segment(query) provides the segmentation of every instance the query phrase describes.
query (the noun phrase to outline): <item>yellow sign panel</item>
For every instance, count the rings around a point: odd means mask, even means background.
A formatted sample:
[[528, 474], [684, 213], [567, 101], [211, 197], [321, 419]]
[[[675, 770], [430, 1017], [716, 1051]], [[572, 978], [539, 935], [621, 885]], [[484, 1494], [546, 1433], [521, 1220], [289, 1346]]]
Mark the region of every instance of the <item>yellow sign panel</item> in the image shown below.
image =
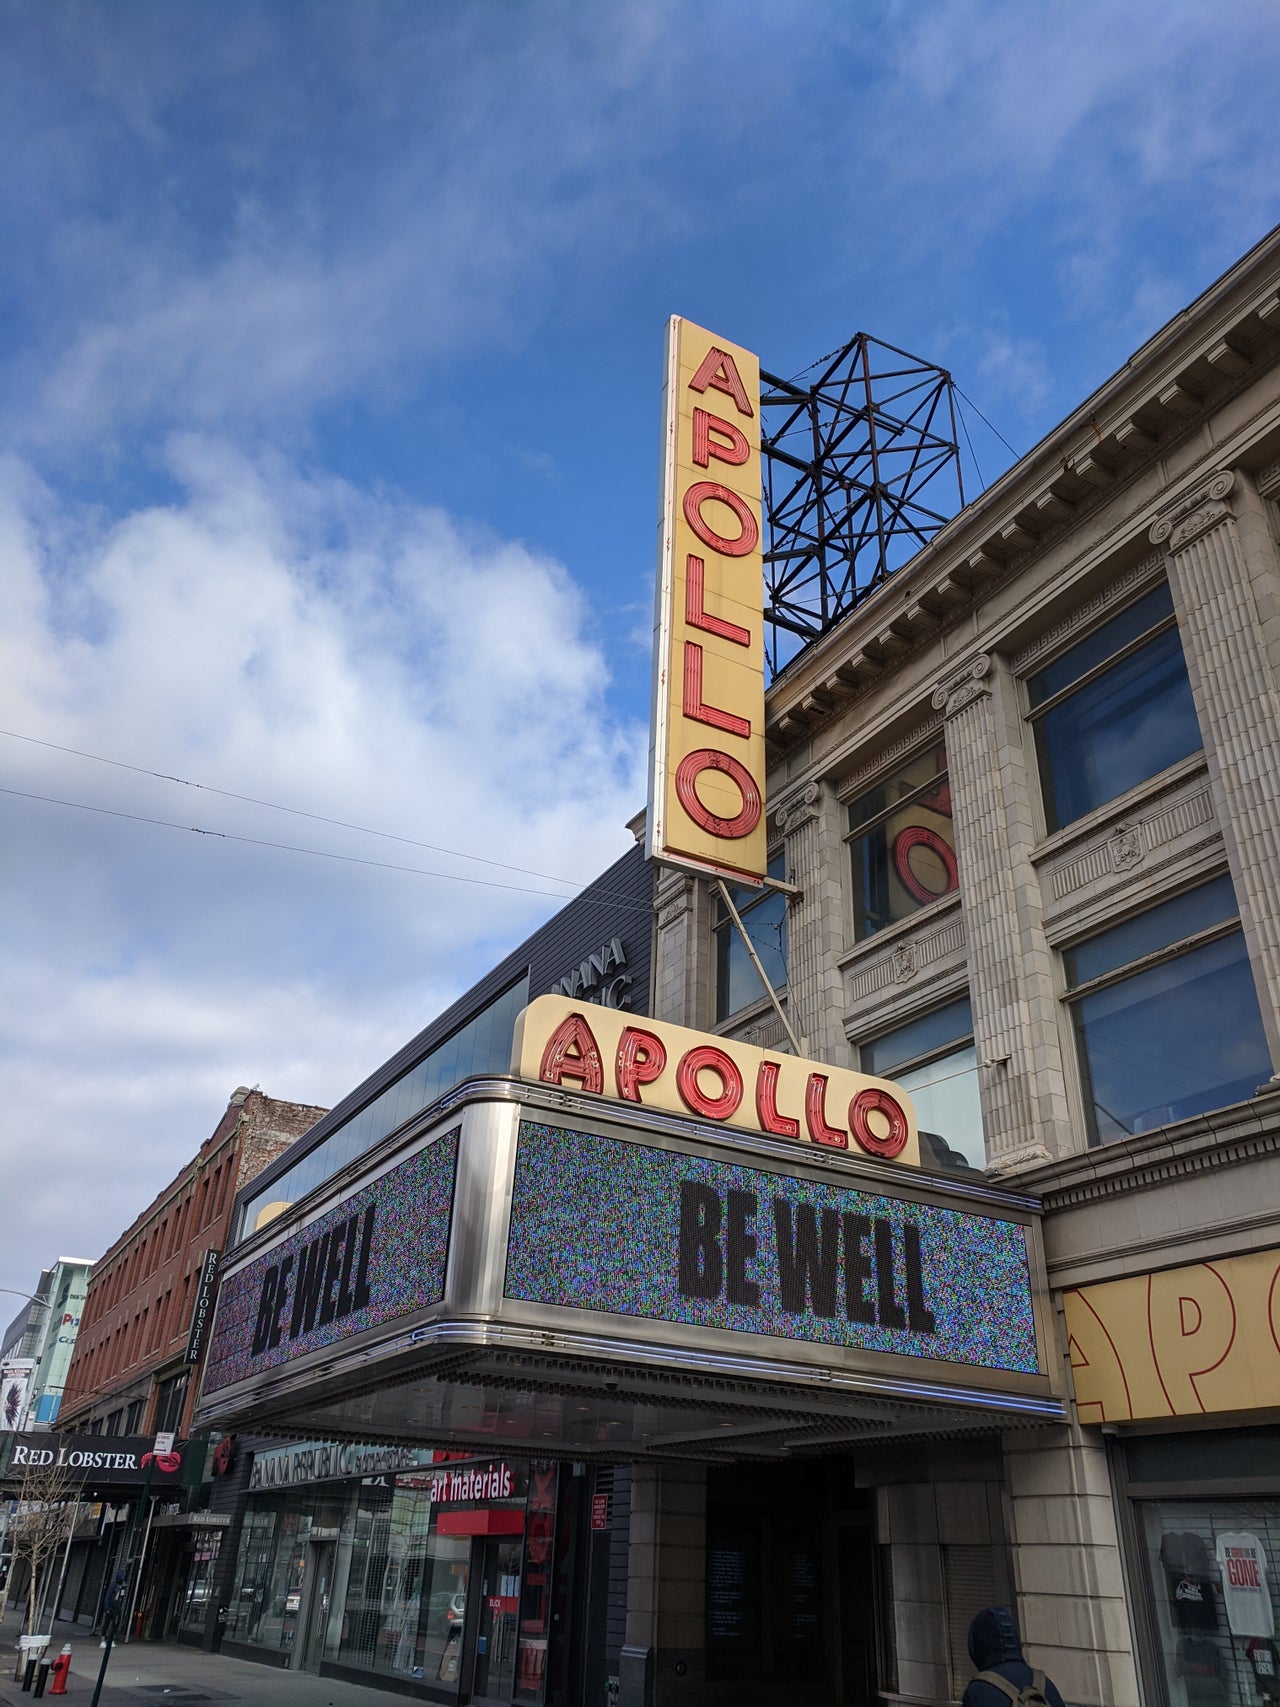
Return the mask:
[[649, 853], [657, 858], [758, 883], [766, 873], [761, 472], [758, 360], [753, 354], [675, 316], [668, 326], [664, 407], [664, 470], [655, 631]]
[[1063, 1299], [1077, 1402], [1082, 1421], [1099, 1423], [1199, 1415], [1280, 1407], [1280, 1251], [1275, 1249], [1128, 1278], [1066, 1292]]
[[769, 1052], [748, 1044], [547, 994], [534, 1000], [516, 1020], [511, 1072], [521, 1078], [679, 1114], [690, 1114], [738, 1128], [827, 1149], [865, 1154], [918, 1166], [920, 1157], [916, 1116], [909, 1094], [892, 1082], [824, 1064]]

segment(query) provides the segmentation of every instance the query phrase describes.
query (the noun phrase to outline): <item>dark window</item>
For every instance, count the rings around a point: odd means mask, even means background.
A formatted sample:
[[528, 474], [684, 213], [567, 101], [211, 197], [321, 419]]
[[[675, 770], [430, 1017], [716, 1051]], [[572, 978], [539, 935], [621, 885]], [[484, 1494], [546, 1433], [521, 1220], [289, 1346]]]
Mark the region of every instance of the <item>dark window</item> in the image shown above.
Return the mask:
[[851, 803], [848, 812], [853, 884], [854, 934], [858, 941], [902, 919], [958, 888], [950, 789], [944, 744], [940, 743], [917, 756]]
[[185, 1371], [162, 1382], [157, 1391], [156, 1413], [153, 1428], [153, 1432], [179, 1432], [189, 1376]]
[[921, 1132], [923, 1160], [945, 1167], [960, 1161], [981, 1170], [986, 1164], [971, 1006], [967, 995], [921, 1016], [861, 1046], [860, 1059], [863, 1072], [895, 1081], [911, 1094]]
[[1202, 743], [1168, 587], [1163, 584], [1131, 605], [1029, 679], [1028, 685], [1048, 830], [1053, 832], [1202, 748]]
[[123, 1428], [124, 1435], [136, 1435], [141, 1429], [143, 1413], [143, 1400], [137, 1399], [129, 1404], [126, 1413]]
[[113, 1436], [121, 1434], [124, 1414], [123, 1409], [118, 1409], [109, 1414], [106, 1418], [103, 1427], [104, 1435]]
[[[786, 895], [781, 890], [729, 885], [731, 897], [773, 989], [782, 988], [787, 982], [786, 945]], [[722, 898], [717, 891], [715, 910], [716, 966], [716, 1016], [719, 1021], [760, 999], [766, 993], [754, 964]], [[781, 852], [769, 858], [768, 875], [782, 881], [785, 861]]]
[[1096, 1143], [1140, 1133], [1251, 1097], [1272, 1071], [1230, 879], [1224, 875], [1133, 917], [1069, 949], [1064, 956], [1091, 1140]]

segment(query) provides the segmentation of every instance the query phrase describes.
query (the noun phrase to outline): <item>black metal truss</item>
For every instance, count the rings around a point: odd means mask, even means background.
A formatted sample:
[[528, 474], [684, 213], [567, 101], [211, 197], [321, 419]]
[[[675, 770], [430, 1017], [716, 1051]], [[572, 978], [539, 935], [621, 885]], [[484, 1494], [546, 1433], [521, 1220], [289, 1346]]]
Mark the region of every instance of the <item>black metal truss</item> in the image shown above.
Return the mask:
[[826, 633], [924, 545], [964, 502], [952, 383], [948, 372], [861, 332], [825, 362], [818, 378], [807, 386], [761, 372], [761, 421], [764, 481], [766, 648], [772, 674], [804, 645]]

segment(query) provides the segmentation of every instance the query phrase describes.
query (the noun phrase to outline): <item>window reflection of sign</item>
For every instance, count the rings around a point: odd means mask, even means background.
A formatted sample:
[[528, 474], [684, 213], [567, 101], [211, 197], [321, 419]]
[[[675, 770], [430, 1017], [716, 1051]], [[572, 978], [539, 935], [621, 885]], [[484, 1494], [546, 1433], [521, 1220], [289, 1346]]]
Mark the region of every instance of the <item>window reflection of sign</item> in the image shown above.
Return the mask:
[[[916, 823], [899, 832], [892, 843], [892, 854], [895, 870], [904, 887], [920, 904], [926, 904], [958, 888], [958, 870], [955, 856], [951, 848], [935, 830]], [[934, 858], [912, 861], [912, 852], [918, 849], [925, 849]], [[942, 881], [938, 882], [935, 861], [942, 867]]]

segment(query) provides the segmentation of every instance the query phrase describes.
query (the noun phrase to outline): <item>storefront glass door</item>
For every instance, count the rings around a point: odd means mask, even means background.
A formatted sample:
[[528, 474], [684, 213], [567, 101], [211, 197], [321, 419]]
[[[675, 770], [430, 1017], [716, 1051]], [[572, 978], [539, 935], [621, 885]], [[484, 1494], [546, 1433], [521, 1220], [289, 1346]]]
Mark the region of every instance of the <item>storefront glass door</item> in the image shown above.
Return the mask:
[[474, 1682], [474, 1700], [506, 1703], [511, 1700], [515, 1675], [517, 1625], [520, 1602], [520, 1578], [522, 1539], [489, 1539], [483, 1545], [480, 1579], [481, 1600], [477, 1622]]
[[305, 1636], [301, 1651], [301, 1667], [307, 1671], [317, 1672], [322, 1659], [332, 1597], [332, 1583], [335, 1549], [333, 1542], [314, 1542], [310, 1545], [306, 1571], [308, 1599], [307, 1603]]

